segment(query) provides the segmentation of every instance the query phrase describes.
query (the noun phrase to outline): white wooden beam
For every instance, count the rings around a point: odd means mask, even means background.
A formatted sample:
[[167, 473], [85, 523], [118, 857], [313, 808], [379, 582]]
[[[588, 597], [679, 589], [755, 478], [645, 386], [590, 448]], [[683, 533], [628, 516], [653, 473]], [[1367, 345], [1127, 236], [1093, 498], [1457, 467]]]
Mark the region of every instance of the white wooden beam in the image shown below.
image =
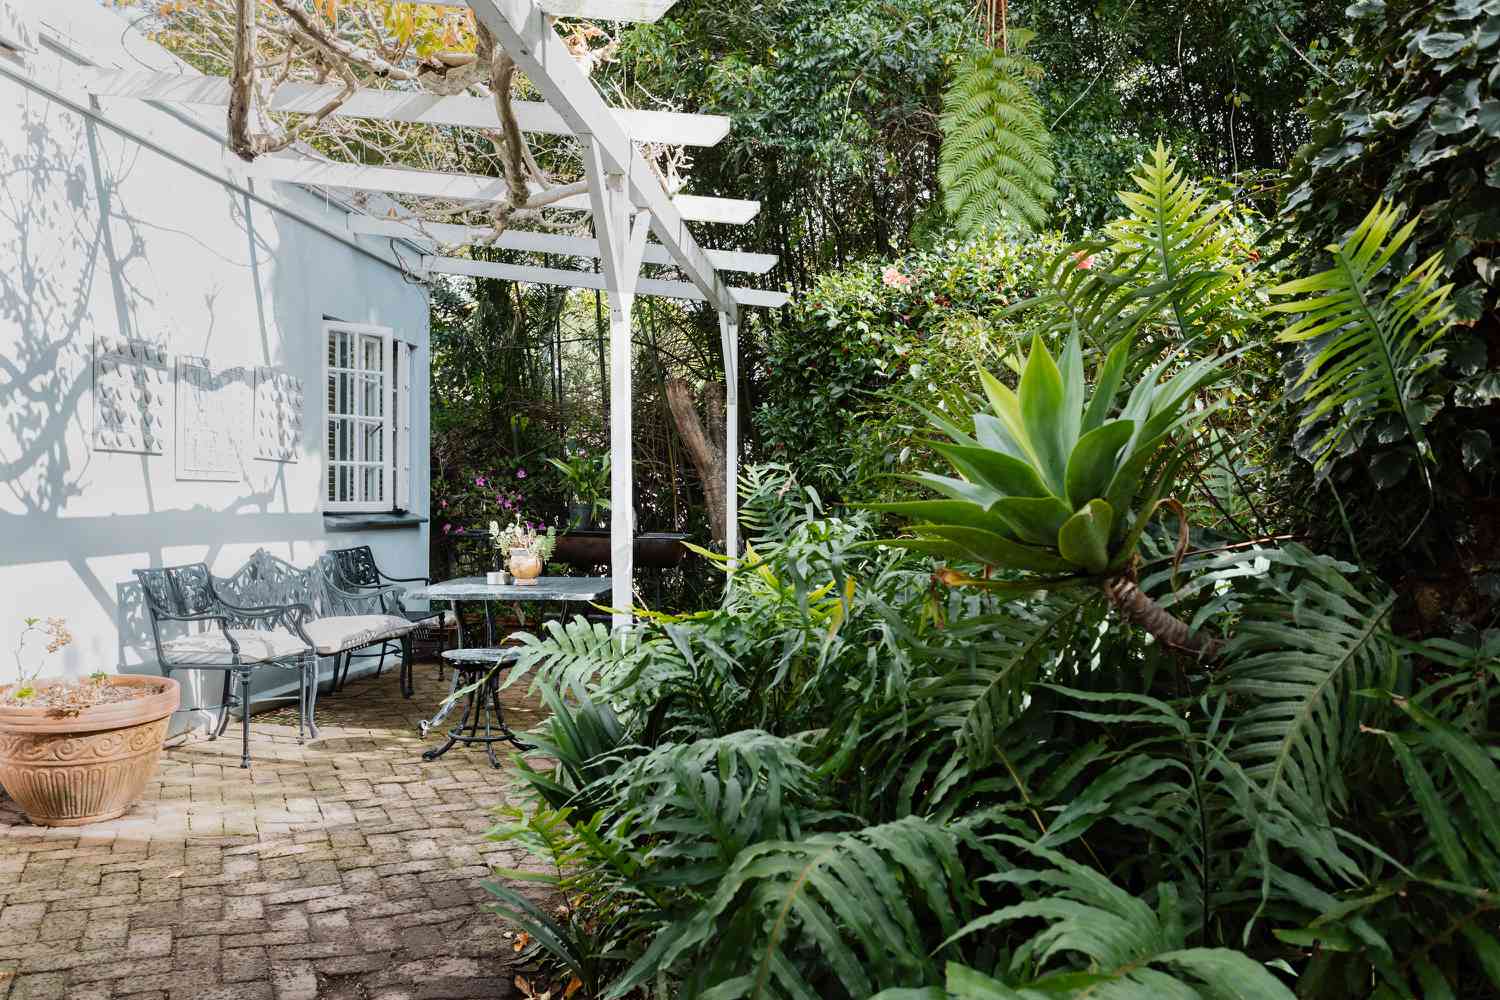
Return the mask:
[[[333, 113], [334, 117], [488, 129], [500, 128], [492, 99], [465, 95], [443, 96], [418, 92], [361, 88]], [[71, 70], [88, 92], [97, 96], [226, 107], [230, 97], [229, 81], [222, 77], [84, 67]], [[633, 141], [704, 147], [716, 145], [729, 133], [730, 121], [727, 117], [611, 108], [611, 114]], [[341, 86], [288, 82], [276, 89], [271, 106], [272, 111], [305, 114], [315, 113], [342, 94]], [[520, 127], [526, 132], [559, 135], [574, 134], [564, 118], [543, 102], [515, 101], [514, 106]]]
[[616, 121], [595, 85], [586, 77], [553, 28], [550, 15], [533, 0], [468, 0], [469, 6], [553, 109], [560, 113], [576, 135], [591, 137], [607, 170], [620, 174], [632, 204], [651, 212], [652, 228], [660, 242], [671, 252], [679, 268], [716, 308], [728, 308], [735, 301], [685, 224], [686, 212], [676, 205], [631, 140], [630, 136]]
[[[493, 229], [486, 227], [386, 219], [356, 214], [349, 216], [348, 226], [351, 234], [387, 237], [452, 246], [492, 245], [501, 249], [595, 259], [601, 257], [598, 242], [589, 238], [511, 229], [495, 239]], [[777, 255], [714, 249], [704, 249], [708, 259], [718, 270], [757, 274], [768, 273], [778, 262]], [[666, 248], [657, 243], [647, 243], [642, 262], [659, 265], [669, 265], [675, 262]]]
[[[262, 156], [247, 164], [226, 151], [224, 159], [228, 168], [254, 178], [363, 191], [401, 194], [466, 202], [495, 203], [505, 198], [508, 190], [502, 178], [485, 176], [333, 162], [304, 157], [280, 156]], [[675, 217], [692, 221], [739, 224], [750, 221], [759, 210], [759, 202], [679, 195], [668, 203]], [[562, 210], [591, 211], [588, 195], [579, 194], [564, 198], [545, 207]]]
[[611, 462], [611, 523], [610, 532], [613, 626], [622, 629], [633, 622], [634, 495], [633, 490], [633, 375], [632, 310], [646, 238], [645, 225], [630, 226], [630, 201], [622, 173], [610, 170], [595, 138], [583, 140], [583, 156], [596, 238], [601, 250], [601, 272], [609, 300], [610, 332], [609, 430]]
[[[660, 20], [677, 0], [540, 0], [539, 6], [547, 13], [554, 16], [597, 20], [650, 23]], [[475, 6], [468, 0], [420, 0], [420, 2], [443, 6]]]
[[[607, 290], [607, 283], [602, 274], [587, 272], [429, 255], [421, 257], [420, 268], [428, 273], [461, 275], [596, 290]], [[689, 282], [641, 278], [636, 283], [637, 294], [696, 301], [707, 301], [702, 291]], [[740, 307], [780, 308], [790, 300], [786, 292], [734, 287], [725, 287], [733, 302]]]
[[731, 569], [736, 565], [739, 553], [738, 488], [739, 402], [738, 396], [739, 374], [739, 319], [737, 310], [720, 310], [719, 318], [725, 373], [725, 435], [724, 458], [726, 480], [724, 542]]

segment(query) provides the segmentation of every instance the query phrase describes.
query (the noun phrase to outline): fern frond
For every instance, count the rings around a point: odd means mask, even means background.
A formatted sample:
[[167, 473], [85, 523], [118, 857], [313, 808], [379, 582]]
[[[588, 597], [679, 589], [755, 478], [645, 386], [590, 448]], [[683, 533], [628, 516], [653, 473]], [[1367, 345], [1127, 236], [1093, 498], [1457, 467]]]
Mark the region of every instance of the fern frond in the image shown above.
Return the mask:
[[1297, 384], [1306, 390], [1301, 427], [1308, 440], [1304, 449], [1320, 472], [1353, 440], [1360, 441], [1382, 416], [1394, 416], [1397, 433], [1414, 443], [1425, 480], [1431, 451], [1423, 430], [1422, 377], [1441, 363], [1443, 352], [1432, 348], [1451, 325], [1450, 284], [1440, 284], [1443, 272], [1440, 254], [1435, 254], [1401, 277], [1388, 273], [1419, 222], [1415, 218], [1398, 228], [1401, 210], [1380, 200], [1344, 243], [1328, 247], [1335, 265], [1327, 271], [1280, 285], [1271, 292], [1294, 298], [1272, 305], [1273, 310], [1301, 317], [1277, 337], [1278, 341], [1306, 346], [1305, 366]]
[[960, 863], [957, 837], [945, 828], [913, 818], [846, 833], [817, 835], [798, 841], [765, 841], [743, 850], [706, 905], [660, 933], [649, 949], [615, 985], [609, 995], [618, 998], [664, 971], [686, 965], [717, 969], [714, 997], [868, 997], [884, 982], [919, 986], [938, 980], [930, 933], [953, 935], [967, 915], [972, 894]]
[[1025, 81], [1038, 73], [1035, 64], [1018, 55], [986, 50], [977, 52], [961, 63], [944, 95], [944, 108], [940, 121], [944, 136], [938, 167], [945, 205], [966, 237], [1005, 222], [1027, 231], [1044, 227], [1054, 192], [1052, 185], [1055, 169], [1051, 154], [1051, 137], [1042, 121], [1041, 105]]
[[1013, 837], [998, 837], [1053, 867], [1036, 870], [1018, 868], [988, 876], [982, 881], [1015, 887], [1029, 898], [968, 923], [954, 938], [963, 938], [983, 930], [1042, 922], [1044, 926], [1024, 939], [1012, 953], [1008, 968], [1001, 971], [1012, 983], [995, 980], [981, 991], [975, 981], [962, 992], [955, 992], [953, 978], [949, 977], [949, 995], [983, 997], [1087, 996], [1147, 1000], [1163, 997], [1210, 998], [1230, 996], [1252, 1000], [1291, 1000], [1293, 994], [1262, 965], [1243, 953], [1221, 948], [1185, 948], [1185, 932], [1173, 883], [1160, 884], [1156, 909], [1119, 887], [1099, 872], [1055, 852], [1031, 847]]
[[[1387, 623], [1395, 595], [1365, 596], [1344, 575], [1353, 568], [1289, 544], [1280, 550], [1260, 550], [1256, 555], [1271, 562], [1260, 597], [1247, 600], [1238, 627], [1224, 651], [1224, 691], [1244, 707], [1237, 719], [1231, 755], [1270, 800], [1305, 819], [1325, 817], [1331, 807], [1347, 798], [1342, 775], [1364, 711], [1356, 692], [1392, 684], [1398, 658]], [[1223, 561], [1226, 565], [1244, 558], [1237, 556]]]

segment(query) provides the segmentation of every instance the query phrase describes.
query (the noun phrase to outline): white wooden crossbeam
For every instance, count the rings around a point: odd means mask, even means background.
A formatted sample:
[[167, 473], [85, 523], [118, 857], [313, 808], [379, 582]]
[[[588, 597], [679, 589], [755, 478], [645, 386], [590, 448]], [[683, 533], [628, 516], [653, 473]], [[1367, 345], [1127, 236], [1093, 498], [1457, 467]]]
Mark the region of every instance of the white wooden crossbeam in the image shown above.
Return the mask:
[[[492, 228], [444, 223], [419, 223], [354, 214], [349, 217], [348, 226], [352, 234], [395, 238], [427, 243], [438, 243], [453, 247], [485, 244], [508, 250], [597, 259], [602, 255], [598, 242], [590, 238], [512, 229], [507, 230], [496, 239]], [[757, 274], [768, 273], [780, 259], [776, 255], [705, 248], [704, 254], [718, 270]], [[647, 243], [642, 262], [659, 265], [670, 265], [675, 262], [667, 249], [657, 243]]]
[[[500, 128], [493, 100], [466, 95], [442, 96], [418, 92], [361, 88], [338, 107], [333, 117], [490, 129]], [[90, 93], [99, 96], [221, 107], [228, 107], [231, 85], [226, 78], [145, 71], [81, 68], [72, 71]], [[714, 146], [728, 134], [730, 123], [728, 117], [667, 112], [611, 109], [612, 116], [634, 141], [703, 147]], [[287, 82], [276, 89], [271, 105], [272, 111], [309, 114], [319, 111], [343, 92], [339, 86]], [[539, 134], [572, 135], [572, 130], [562, 116], [542, 102], [517, 101], [513, 104], [521, 130]]]
[[578, 136], [589, 136], [599, 152], [604, 170], [622, 176], [624, 189], [634, 207], [650, 212], [652, 231], [673, 256], [678, 267], [716, 308], [727, 309], [736, 302], [687, 227], [688, 205], [670, 197], [625, 130], [616, 121], [595, 85], [586, 77], [557, 34], [550, 15], [534, 0], [467, 0], [477, 19], [488, 29], [537, 90]]
[[[229, 168], [254, 178], [362, 191], [401, 194], [466, 202], [494, 203], [505, 199], [508, 190], [503, 179], [494, 177], [316, 160], [309, 157], [263, 156], [247, 164], [226, 152], [225, 161]], [[684, 195], [671, 199], [669, 206], [679, 218], [699, 222], [742, 224], [749, 222], [759, 212], [760, 202]], [[579, 211], [591, 211], [587, 194], [578, 194], [560, 200], [546, 207]]]
[[[661, 19], [677, 0], [541, 0], [541, 9], [559, 18], [582, 18], [586, 21], [631, 21], [647, 24]], [[475, 5], [466, 0], [421, 0], [426, 3], [447, 7], [470, 7]]]
[[[555, 16], [597, 20], [652, 23], [661, 19], [677, 0], [541, 0], [540, 7], [549, 14]], [[433, 5], [450, 6], [474, 6], [467, 0], [432, 0]]]
[[[484, 261], [425, 254], [421, 259], [420, 267], [429, 273], [450, 274], [596, 290], [608, 290], [605, 275], [598, 273]], [[658, 296], [694, 301], [705, 301], [705, 296], [697, 287], [688, 282], [643, 278], [638, 278], [635, 287], [637, 294]], [[778, 308], [788, 302], [790, 296], [785, 292], [733, 287], [726, 287], [734, 303], [746, 307]]]

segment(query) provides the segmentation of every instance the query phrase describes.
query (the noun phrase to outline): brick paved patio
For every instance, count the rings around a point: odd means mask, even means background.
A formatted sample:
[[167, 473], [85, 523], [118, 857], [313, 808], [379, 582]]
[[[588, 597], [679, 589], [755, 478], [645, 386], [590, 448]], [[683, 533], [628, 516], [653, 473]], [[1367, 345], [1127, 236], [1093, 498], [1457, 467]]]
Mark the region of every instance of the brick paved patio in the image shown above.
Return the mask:
[[[480, 908], [490, 866], [519, 864], [512, 850], [486, 841], [490, 809], [504, 801], [515, 780], [511, 769], [492, 771], [480, 749], [456, 748], [438, 762], [424, 763], [415, 723], [446, 694], [431, 665], [419, 667], [416, 698], [402, 700], [394, 671], [356, 682], [318, 705], [321, 740], [298, 747], [294, 716], [283, 710], [253, 720], [253, 769], [240, 770], [234, 727], [217, 743], [198, 736], [168, 750], [143, 802], [119, 820], [75, 830], [31, 827], [8, 799], [0, 801], [0, 999], [135, 1000], [456, 1000], [515, 997], [512, 941], [502, 922]], [[532, 724], [536, 714], [509, 691], [506, 706], [518, 728]]]

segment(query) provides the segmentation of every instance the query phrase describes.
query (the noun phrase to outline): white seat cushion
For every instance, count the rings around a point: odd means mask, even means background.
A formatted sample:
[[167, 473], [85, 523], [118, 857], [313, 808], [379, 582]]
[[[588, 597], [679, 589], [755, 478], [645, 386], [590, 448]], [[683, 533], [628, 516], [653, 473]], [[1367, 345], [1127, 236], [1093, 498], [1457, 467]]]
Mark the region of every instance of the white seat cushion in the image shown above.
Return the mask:
[[[299, 638], [287, 632], [243, 629], [230, 629], [229, 633], [238, 645], [240, 663], [253, 663], [295, 657], [307, 652], [307, 647]], [[168, 641], [162, 644], [162, 651], [171, 664], [228, 664], [233, 662], [233, 653], [222, 632], [216, 629]]]
[[328, 655], [359, 648], [384, 639], [400, 637], [413, 630], [416, 626], [405, 618], [383, 615], [364, 615], [360, 616], [339, 616], [320, 619], [305, 623], [304, 630], [314, 643], [319, 654]]

